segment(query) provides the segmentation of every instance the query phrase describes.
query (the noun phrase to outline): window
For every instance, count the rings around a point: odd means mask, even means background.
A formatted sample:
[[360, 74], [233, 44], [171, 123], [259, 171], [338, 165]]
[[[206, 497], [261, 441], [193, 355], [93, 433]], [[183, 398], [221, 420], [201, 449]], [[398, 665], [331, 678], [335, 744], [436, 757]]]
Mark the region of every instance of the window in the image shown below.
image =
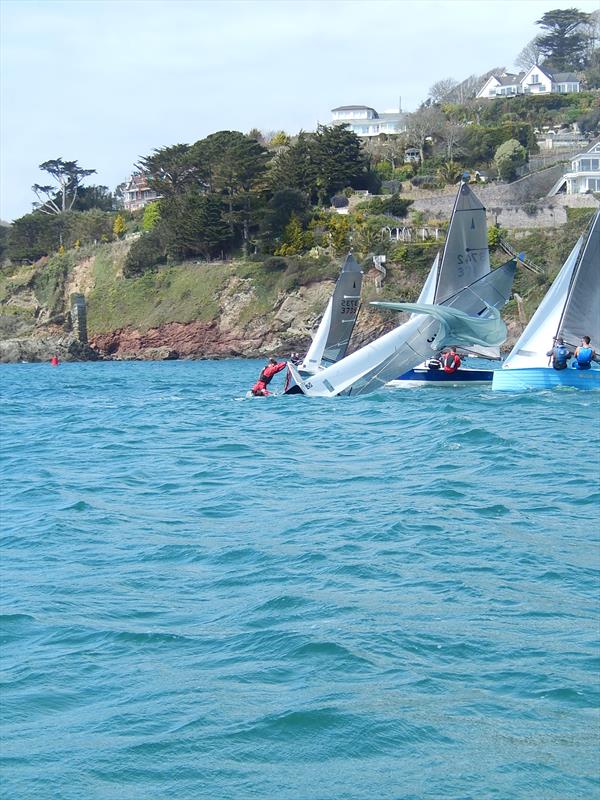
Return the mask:
[[600, 178], [589, 178], [588, 181], [588, 189], [592, 191], [596, 192], [600, 191]]
[[530, 83], [533, 84], [538, 84], [539, 82], [539, 75], [535, 73], [533, 73], [530, 78]]

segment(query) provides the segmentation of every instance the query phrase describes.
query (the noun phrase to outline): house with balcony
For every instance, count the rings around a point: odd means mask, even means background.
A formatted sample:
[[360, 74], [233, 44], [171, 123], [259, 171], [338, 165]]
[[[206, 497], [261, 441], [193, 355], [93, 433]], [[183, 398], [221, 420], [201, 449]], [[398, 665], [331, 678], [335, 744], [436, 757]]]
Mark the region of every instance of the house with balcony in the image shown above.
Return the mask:
[[571, 169], [559, 179], [549, 192], [549, 197], [560, 193], [573, 194], [581, 194], [591, 192], [600, 194], [600, 139], [592, 144], [588, 150], [575, 156], [571, 162]]
[[129, 211], [135, 211], [143, 208], [149, 203], [157, 199], [161, 196], [149, 187], [145, 176], [140, 173], [133, 173], [127, 182], [123, 194], [124, 208]]
[[499, 75], [490, 75], [478, 93], [476, 98], [491, 98], [513, 96], [522, 93], [521, 83], [524, 73], [514, 74], [504, 72]]
[[399, 109], [395, 111], [378, 112], [371, 107], [360, 105], [348, 105], [332, 109], [332, 124], [347, 125], [358, 137], [373, 137], [383, 134], [393, 135], [404, 132], [406, 128], [403, 112]]
[[507, 97], [525, 94], [574, 93], [580, 92], [580, 82], [574, 73], [563, 73], [553, 72], [548, 69], [538, 65], [530, 68], [527, 72], [516, 75], [504, 72], [500, 75], [491, 75], [477, 94], [477, 98], [490, 98]]
[[567, 72], [563, 73], [553, 72], [541, 66], [532, 66], [524, 76], [521, 82], [524, 94], [565, 93], [578, 93], [580, 90], [580, 83], [575, 74]]

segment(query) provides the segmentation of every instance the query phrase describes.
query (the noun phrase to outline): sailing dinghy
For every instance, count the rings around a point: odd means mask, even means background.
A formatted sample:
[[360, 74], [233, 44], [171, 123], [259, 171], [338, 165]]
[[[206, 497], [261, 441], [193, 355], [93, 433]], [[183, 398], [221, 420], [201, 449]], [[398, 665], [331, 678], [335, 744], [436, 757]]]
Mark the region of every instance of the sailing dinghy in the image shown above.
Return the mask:
[[[496, 270], [490, 270], [485, 209], [467, 184], [462, 183], [459, 189], [442, 258], [436, 260], [420, 298], [431, 301], [414, 304], [373, 304], [412, 312], [409, 321], [305, 380], [291, 364], [286, 393], [330, 397], [339, 395], [362, 394], [376, 390], [431, 357], [445, 345], [451, 343], [469, 346], [477, 341], [483, 346], [494, 346], [506, 337], [506, 329], [499, 317], [499, 310], [509, 299], [516, 268], [516, 260], [510, 260]], [[485, 331], [476, 323], [489, 322]], [[473, 325], [464, 317], [471, 318]]]
[[600, 211], [597, 211], [585, 235], [579, 239], [537, 310], [505, 361], [502, 368], [494, 372], [492, 389], [498, 391], [521, 391], [531, 389], [543, 389], [567, 386], [588, 389], [600, 388], [600, 368], [594, 363], [590, 369], [581, 370], [568, 367], [559, 371], [553, 368], [546, 353], [551, 350], [556, 338], [562, 337], [567, 347], [573, 352], [583, 335], [590, 335], [593, 346], [598, 347], [600, 340]]
[[301, 376], [307, 377], [335, 363], [345, 357], [348, 346], [358, 315], [363, 272], [351, 252], [346, 258], [332, 294], [313, 340], [304, 358], [297, 368]]

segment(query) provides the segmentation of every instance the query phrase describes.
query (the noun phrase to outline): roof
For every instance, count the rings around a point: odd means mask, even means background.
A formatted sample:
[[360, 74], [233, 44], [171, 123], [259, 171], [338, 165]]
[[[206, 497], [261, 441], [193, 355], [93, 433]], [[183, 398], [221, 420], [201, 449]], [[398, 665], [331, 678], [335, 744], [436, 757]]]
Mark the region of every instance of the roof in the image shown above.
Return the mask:
[[332, 112], [356, 110], [371, 110], [376, 114], [377, 112], [371, 107], [364, 105], [345, 105], [347, 106], [342, 106], [335, 108], [331, 110]]
[[526, 73], [519, 73], [518, 75], [514, 75], [510, 74], [499, 76], [500, 77], [495, 76], [501, 85], [504, 86], [515, 85], [520, 84], [525, 74]]
[[570, 72], [563, 73], [553, 73], [551, 76], [554, 82], [579, 82], [579, 80], [575, 74]]

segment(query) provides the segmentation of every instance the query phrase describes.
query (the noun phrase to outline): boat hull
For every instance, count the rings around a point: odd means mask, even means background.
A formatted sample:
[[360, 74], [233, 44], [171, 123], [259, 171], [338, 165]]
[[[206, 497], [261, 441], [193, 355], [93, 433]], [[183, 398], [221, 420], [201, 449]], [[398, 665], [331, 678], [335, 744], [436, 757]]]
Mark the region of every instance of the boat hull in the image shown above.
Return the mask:
[[524, 368], [502, 369], [496, 370], [493, 375], [492, 390], [514, 392], [541, 389], [552, 389], [564, 386], [587, 390], [600, 389], [600, 369], [579, 370], [571, 368], [560, 370], [541, 367], [537, 368]]
[[489, 385], [493, 380], [493, 370], [461, 369], [454, 373], [450, 374], [440, 370], [429, 370], [425, 368], [415, 368], [403, 374], [397, 379], [391, 381], [386, 385], [396, 388], [416, 388], [427, 387], [450, 388], [469, 386]]

